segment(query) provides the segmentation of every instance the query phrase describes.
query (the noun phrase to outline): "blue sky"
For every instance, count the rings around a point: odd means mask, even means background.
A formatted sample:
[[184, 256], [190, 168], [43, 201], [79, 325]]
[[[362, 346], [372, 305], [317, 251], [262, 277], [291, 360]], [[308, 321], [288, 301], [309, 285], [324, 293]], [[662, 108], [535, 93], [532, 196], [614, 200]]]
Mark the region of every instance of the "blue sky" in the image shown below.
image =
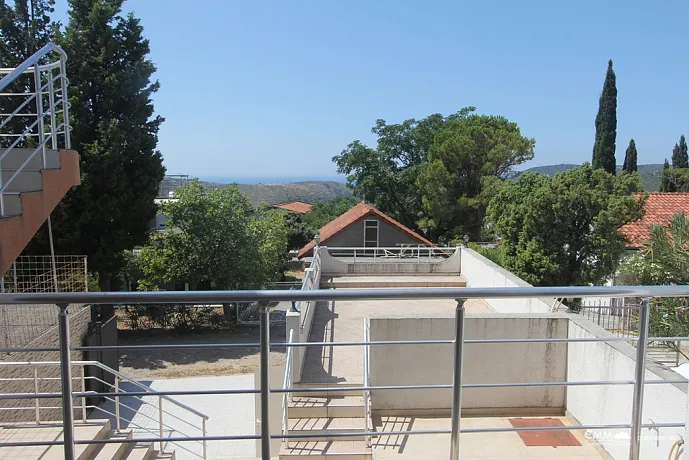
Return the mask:
[[[448, 114], [473, 104], [480, 113], [504, 115], [519, 124], [523, 134], [536, 139], [536, 158], [524, 166], [590, 161], [594, 132], [594, 122], [608, 59], [613, 58], [618, 90], [617, 162], [621, 165], [629, 138], [635, 138], [641, 163], [662, 163], [682, 133], [689, 135], [689, 2], [685, 0], [650, 2], [645, 0], [501, 1], [482, 2], [381, 0], [357, 1], [129, 0], [124, 6], [142, 19], [162, 88], [155, 97], [156, 111], [166, 118], [158, 142], [169, 173], [232, 178], [324, 178], [336, 175], [331, 159], [356, 138], [373, 145], [376, 139], [369, 131], [378, 117], [393, 123], [438, 112]], [[58, 16], [64, 15], [66, 0], [58, 0]]]

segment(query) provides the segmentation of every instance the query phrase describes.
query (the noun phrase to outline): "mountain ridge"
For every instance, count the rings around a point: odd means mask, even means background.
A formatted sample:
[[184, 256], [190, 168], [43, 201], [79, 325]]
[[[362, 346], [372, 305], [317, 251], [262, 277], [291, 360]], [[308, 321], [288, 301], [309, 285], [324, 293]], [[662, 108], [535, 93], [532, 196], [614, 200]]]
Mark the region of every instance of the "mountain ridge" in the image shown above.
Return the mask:
[[[659, 190], [663, 167], [663, 164], [644, 164], [642, 165], [638, 165], [638, 172], [640, 176], [644, 190], [648, 192], [656, 192]], [[546, 174], [552, 176], [579, 166], [578, 164], [571, 164], [561, 163], [563, 164], [546, 165], [533, 167], [519, 172], [516, 174], [517, 176], [525, 172], [533, 172]], [[622, 166], [618, 164], [617, 169], [618, 173], [622, 170]]]

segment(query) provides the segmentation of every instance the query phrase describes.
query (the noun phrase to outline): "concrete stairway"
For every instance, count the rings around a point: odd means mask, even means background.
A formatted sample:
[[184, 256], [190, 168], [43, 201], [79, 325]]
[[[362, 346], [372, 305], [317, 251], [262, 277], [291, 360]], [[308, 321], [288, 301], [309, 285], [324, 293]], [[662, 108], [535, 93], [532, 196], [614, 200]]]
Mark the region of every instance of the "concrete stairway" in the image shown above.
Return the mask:
[[328, 433], [364, 432], [365, 428], [365, 418], [364, 402], [361, 392], [344, 390], [329, 392], [325, 395], [321, 393], [296, 393], [288, 409], [289, 434], [309, 435], [310, 436], [283, 443], [279, 460], [303, 459], [334, 460], [372, 460], [372, 449], [366, 446], [364, 436], [346, 437], [335, 437]]
[[[162, 453], [154, 449], [154, 443], [149, 443], [118, 442], [106, 444], [76, 444], [75, 451], [77, 460], [175, 460], [175, 452]], [[17, 423], [0, 425], [0, 442], [43, 441], [62, 440], [62, 427], [60, 422], [44, 422], [40, 424]], [[132, 431], [116, 432], [112, 430], [109, 420], [90, 420], [86, 422], [75, 422], [75, 440], [103, 440], [108, 439], [125, 441], [132, 439]], [[0, 448], [0, 459], [45, 460], [56, 460], [64, 458], [64, 451], [62, 445], [61, 446], [19, 447]]]
[[[44, 168], [41, 153], [36, 154], [9, 185], [2, 195], [4, 206], [4, 212], [0, 217], [0, 275], [4, 274], [14, 260], [22, 251], [59, 202], [71, 187], [80, 183], [79, 158], [77, 152], [69, 150], [48, 150], [46, 154], [46, 163]], [[3, 185], [20, 169], [34, 149], [17, 149], [10, 151], [1, 161], [0, 168]]]

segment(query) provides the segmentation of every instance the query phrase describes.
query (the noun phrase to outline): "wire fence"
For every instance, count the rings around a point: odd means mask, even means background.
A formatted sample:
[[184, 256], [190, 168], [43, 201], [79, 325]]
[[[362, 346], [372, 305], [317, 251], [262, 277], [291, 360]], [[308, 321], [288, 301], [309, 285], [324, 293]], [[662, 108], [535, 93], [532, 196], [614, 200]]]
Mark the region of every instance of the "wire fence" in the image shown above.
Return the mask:
[[[6, 274], [0, 278], [0, 292], [9, 293], [83, 292], [88, 292], [87, 256], [69, 256], [55, 256], [55, 274], [53, 270], [51, 256], [20, 256], [12, 265]], [[50, 329], [57, 326], [59, 309], [54, 305], [0, 305], [0, 347], [20, 347], [25, 346]], [[72, 311], [75, 312], [83, 307], [75, 306]]]

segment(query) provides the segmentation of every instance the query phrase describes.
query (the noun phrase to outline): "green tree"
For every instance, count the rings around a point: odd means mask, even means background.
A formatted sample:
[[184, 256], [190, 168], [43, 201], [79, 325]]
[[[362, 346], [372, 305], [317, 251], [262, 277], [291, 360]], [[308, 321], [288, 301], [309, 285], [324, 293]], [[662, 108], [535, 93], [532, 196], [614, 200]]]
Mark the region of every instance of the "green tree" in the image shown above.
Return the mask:
[[609, 60], [607, 72], [599, 102], [599, 108], [595, 123], [596, 132], [593, 153], [592, 167], [595, 169], [601, 168], [613, 175], [616, 173], [616, 163], [615, 159], [617, 119], [616, 115], [617, 105], [617, 99], [616, 78], [613, 68], [612, 60]]
[[293, 212], [276, 210], [275, 212], [278, 212], [282, 214], [288, 230], [288, 246], [290, 250], [299, 249], [308, 243], [312, 239], [316, 232], [313, 228], [304, 222], [303, 214]]
[[669, 192], [670, 185], [669, 182], [669, 173], [670, 167], [669, 163], [667, 159], [665, 159], [661, 177], [661, 180], [659, 190], [661, 192]]
[[147, 242], [151, 220], [155, 213], [153, 203], [165, 171], [160, 153], [156, 150], [158, 129], [164, 118], [155, 115], [151, 97], [159, 88], [158, 82], [150, 80], [156, 68], [147, 57], [150, 51], [149, 41], [143, 37], [141, 22], [131, 14], [124, 16], [120, 12], [123, 0], [70, 0], [69, 23], [59, 41], [69, 55], [68, 76], [72, 123], [72, 146], [81, 156], [82, 184], [69, 192], [56, 209], [53, 225], [57, 250], [63, 253], [87, 254], [89, 258], [89, 267], [98, 273], [101, 290], [110, 290], [112, 275], [118, 272], [124, 262], [123, 251]]
[[517, 124], [503, 117], [471, 114], [449, 120], [436, 138], [427, 163], [422, 167], [416, 184], [423, 194], [424, 209], [429, 217], [424, 224], [433, 229], [437, 238], [449, 239], [467, 234], [474, 240], [479, 239], [483, 227], [486, 208], [491, 196], [495, 192], [498, 178], [508, 178], [512, 167], [532, 158], [536, 140], [522, 136]]
[[488, 211], [488, 218], [502, 239], [505, 267], [532, 284], [539, 286], [599, 284], [615, 271], [626, 245], [624, 238], [618, 231], [619, 226], [641, 217], [644, 199], [639, 200], [632, 194], [642, 188], [637, 174], [625, 174], [615, 177], [600, 169], [594, 169], [585, 164], [581, 167], [561, 173], [554, 177], [536, 173], [524, 173], [515, 181], [507, 182], [490, 204]]
[[678, 144], [673, 147], [672, 162], [672, 168], [689, 168], [689, 157], [688, 153], [686, 140], [684, 135], [682, 135]]
[[622, 171], [627, 172], [637, 172], [637, 152], [634, 140], [632, 138], [626, 151]]
[[186, 282], [192, 290], [202, 287], [210, 289], [228, 290], [260, 288], [264, 284], [278, 279], [287, 253], [287, 227], [281, 214], [268, 209], [253, 210], [246, 196], [234, 184], [219, 188], [205, 188], [197, 180], [193, 180], [175, 191], [175, 200], [165, 203], [161, 210], [167, 217], [167, 231], [153, 234], [150, 243], [141, 250], [143, 280], [139, 285], [144, 289], [158, 289], [168, 286], [183, 286]]
[[377, 120], [371, 132], [378, 136], [376, 149], [369, 147], [357, 140], [349, 144], [341, 154], [333, 157], [338, 173], [347, 175], [348, 182], [355, 195], [365, 199], [406, 226], [416, 230], [420, 230], [418, 223], [426, 215], [420, 190], [416, 184], [421, 168], [427, 161], [428, 155], [436, 136], [450, 120], [464, 116], [474, 111], [475, 107], [466, 107], [455, 114], [445, 117], [440, 114], [433, 114], [421, 120], [410, 119], [398, 124], [388, 124], [382, 119]]
[[303, 221], [308, 227], [311, 233], [308, 241], [310, 241], [319, 229], [332, 220], [341, 215], [357, 204], [359, 200], [354, 196], [348, 195], [331, 199], [324, 201], [319, 201], [314, 204], [309, 211], [303, 215]]

